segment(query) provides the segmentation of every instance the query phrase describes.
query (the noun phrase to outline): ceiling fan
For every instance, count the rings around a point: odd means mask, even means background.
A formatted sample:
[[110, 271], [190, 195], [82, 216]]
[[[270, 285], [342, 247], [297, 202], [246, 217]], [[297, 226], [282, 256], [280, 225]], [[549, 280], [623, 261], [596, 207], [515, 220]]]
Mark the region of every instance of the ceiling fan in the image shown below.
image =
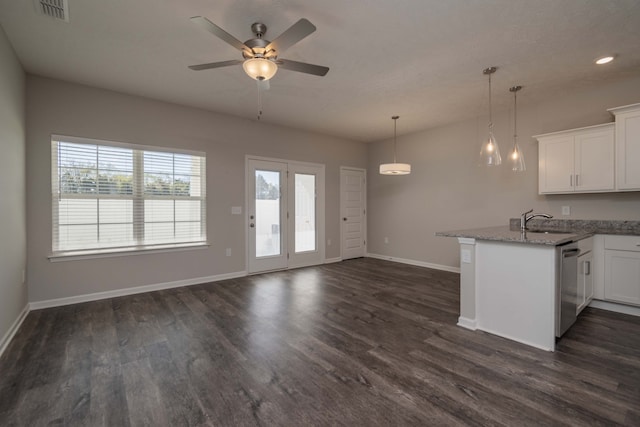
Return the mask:
[[194, 65], [189, 66], [190, 69], [198, 71], [242, 64], [245, 72], [263, 88], [268, 88], [268, 80], [274, 76], [279, 67], [288, 70], [320, 76], [325, 76], [330, 69], [327, 67], [279, 58], [278, 55], [285, 50], [303, 39], [315, 31], [316, 27], [306, 19], [301, 19], [272, 41], [262, 38], [267, 30], [266, 24], [258, 23], [251, 24], [251, 29], [256, 37], [243, 43], [227, 32], [206, 18], [201, 16], [191, 17], [191, 21], [203, 29], [218, 37], [242, 52], [243, 60], [232, 60]]

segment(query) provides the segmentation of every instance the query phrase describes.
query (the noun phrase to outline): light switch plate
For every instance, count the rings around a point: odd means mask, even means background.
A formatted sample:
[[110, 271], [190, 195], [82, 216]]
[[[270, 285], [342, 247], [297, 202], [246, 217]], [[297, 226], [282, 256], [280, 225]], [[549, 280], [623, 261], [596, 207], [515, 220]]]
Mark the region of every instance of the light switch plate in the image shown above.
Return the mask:
[[461, 259], [463, 263], [471, 263], [471, 254], [470, 250], [466, 249], [462, 249], [464, 250], [461, 250]]
[[565, 216], [569, 216], [571, 214], [571, 210], [570, 206], [562, 206], [562, 215]]
[[233, 206], [231, 209], [231, 213], [235, 215], [239, 215], [242, 214], [242, 207], [240, 206]]

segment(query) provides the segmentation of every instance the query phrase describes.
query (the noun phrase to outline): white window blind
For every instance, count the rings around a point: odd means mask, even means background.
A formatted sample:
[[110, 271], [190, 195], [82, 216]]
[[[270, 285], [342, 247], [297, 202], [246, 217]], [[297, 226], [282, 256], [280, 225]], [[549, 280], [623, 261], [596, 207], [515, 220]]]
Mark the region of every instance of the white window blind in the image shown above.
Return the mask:
[[105, 249], [119, 250], [143, 249], [206, 243], [206, 225], [205, 154], [198, 153], [63, 136], [53, 135], [52, 140], [52, 185], [53, 253], [101, 251]]

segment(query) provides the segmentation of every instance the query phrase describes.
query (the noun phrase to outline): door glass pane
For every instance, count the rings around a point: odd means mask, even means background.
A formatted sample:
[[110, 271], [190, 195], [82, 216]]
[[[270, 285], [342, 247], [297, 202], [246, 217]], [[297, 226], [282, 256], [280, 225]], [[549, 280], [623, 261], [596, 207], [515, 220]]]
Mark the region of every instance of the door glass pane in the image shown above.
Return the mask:
[[255, 183], [256, 193], [255, 198], [256, 216], [255, 220], [256, 246], [256, 258], [281, 255], [280, 228], [280, 172], [274, 171], [259, 170], [255, 169]]
[[315, 175], [295, 173], [295, 253], [316, 250], [316, 229], [315, 212], [316, 208], [315, 189], [316, 184], [315, 179]]

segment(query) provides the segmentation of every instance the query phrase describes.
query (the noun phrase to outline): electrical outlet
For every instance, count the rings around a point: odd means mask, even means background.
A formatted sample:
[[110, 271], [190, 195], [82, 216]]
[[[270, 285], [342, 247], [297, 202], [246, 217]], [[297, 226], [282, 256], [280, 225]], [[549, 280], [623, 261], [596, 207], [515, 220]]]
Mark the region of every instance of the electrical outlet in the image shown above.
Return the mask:
[[463, 263], [471, 263], [471, 254], [470, 250], [466, 249], [462, 249], [464, 250], [461, 250], [461, 259]]
[[387, 244], [389, 243], [389, 238], [387, 237], [384, 238], [384, 243]]
[[562, 206], [562, 215], [565, 216], [569, 216], [571, 214], [571, 210], [570, 206]]
[[226, 256], [229, 257], [232, 255], [232, 251], [231, 248], [226, 248]]
[[327, 246], [331, 246], [332, 242], [331, 239], [327, 239]]

